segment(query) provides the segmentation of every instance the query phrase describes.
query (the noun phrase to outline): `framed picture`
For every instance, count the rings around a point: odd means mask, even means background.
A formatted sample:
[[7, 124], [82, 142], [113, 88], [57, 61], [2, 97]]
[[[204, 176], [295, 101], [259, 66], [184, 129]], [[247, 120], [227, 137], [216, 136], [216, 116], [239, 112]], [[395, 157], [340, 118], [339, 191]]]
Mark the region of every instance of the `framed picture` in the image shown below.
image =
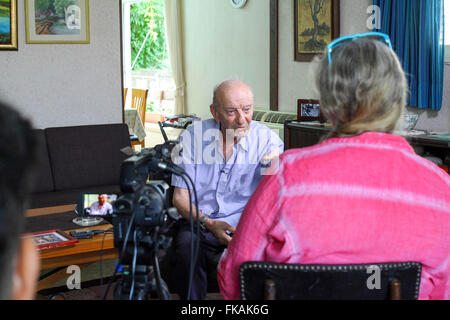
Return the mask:
[[299, 122], [306, 121], [312, 121], [325, 122], [325, 120], [321, 112], [320, 108], [320, 104], [318, 100], [311, 100], [299, 99], [297, 103], [297, 117]]
[[339, 37], [340, 30], [339, 27], [340, 21], [339, 14], [339, 0], [294, 0], [294, 33], [295, 61], [311, 61], [315, 55], [323, 53], [326, 47], [330, 42]]
[[47, 231], [37, 232], [29, 234], [24, 235], [25, 238], [31, 238], [35, 244], [38, 250], [48, 249], [67, 246], [73, 245], [79, 242], [79, 241], [66, 233], [60, 230], [49, 230]]
[[18, 50], [17, 31], [17, 0], [0, 0], [0, 50]]
[[75, 43], [90, 43], [89, 26], [89, 0], [25, 0], [26, 22], [26, 42], [31, 44], [34, 43]]

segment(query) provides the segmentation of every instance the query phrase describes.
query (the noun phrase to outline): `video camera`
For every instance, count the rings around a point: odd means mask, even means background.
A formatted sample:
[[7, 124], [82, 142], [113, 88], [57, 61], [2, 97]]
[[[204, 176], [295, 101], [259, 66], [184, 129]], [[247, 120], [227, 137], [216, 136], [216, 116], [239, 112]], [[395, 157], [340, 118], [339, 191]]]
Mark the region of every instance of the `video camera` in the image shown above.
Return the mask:
[[[170, 245], [172, 239], [165, 235], [170, 228], [179, 217], [176, 209], [171, 206], [170, 182], [171, 172], [178, 172], [171, 160], [171, 151], [177, 142], [168, 141], [151, 149], [145, 149], [141, 152], [130, 157], [122, 163], [120, 179], [120, 186], [122, 194], [113, 204], [113, 213], [112, 220], [114, 232], [114, 246], [119, 249], [119, 264], [123, 265], [128, 269], [118, 283], [115, 290], [115, 298], [120, 300], [127, 299], [135, 299], [140, 300], [147, 299], [148, 294], [154, 291], [158, 293], [160, 299], [171, 299], [166, 285], [159, 275], [158, 252], [162, 249], [167, 249]], [[160, 176], [162, 180], [149, 180], [149, 176]]]

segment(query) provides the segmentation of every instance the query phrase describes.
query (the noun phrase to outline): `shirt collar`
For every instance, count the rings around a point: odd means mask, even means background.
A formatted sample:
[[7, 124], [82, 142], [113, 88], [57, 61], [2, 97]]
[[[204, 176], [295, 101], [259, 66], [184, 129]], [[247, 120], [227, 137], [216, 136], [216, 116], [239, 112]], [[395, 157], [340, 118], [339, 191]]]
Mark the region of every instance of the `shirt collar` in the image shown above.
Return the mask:
[[348, 143], [349, 141], [354, 142], [369, 144], [375, 144], [379, 145], [381, 144], [393, 147], [397, 149], [402, 149], [410, 152], [414, 152], [414, 150], [404, 137], [399, 136], [394, 134], [378, 132], [366, 132], [359, 135], [350, 137], [340, 137], [330, 138], [323, 142], [326, 143]]

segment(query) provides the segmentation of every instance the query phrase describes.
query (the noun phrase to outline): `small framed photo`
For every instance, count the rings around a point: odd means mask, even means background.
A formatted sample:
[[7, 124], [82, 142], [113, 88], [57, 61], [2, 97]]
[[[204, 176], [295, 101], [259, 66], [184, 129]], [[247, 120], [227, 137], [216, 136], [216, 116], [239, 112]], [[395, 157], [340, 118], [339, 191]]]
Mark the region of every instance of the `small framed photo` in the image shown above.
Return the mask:
[[89, 28], [89, 0], [25, 0], [26, 22], [26, 42], [30, 44], [38, 43], [43, 44], [85, 44], [90, 42]]
[[311, 100], [299, 99], [298, 102], [297, 110], [298, 120], [299, 122], [304, 121], [312, 121], [325, 122], [325, 120], [321, 112], [320, 108], [320, 104], [318, 100]]
[[0, 50], [18, 50], [17, 31], [17, 0], [0, 0]]
[[60, 230], [46, 230], [48, 231], [37, 232], [24, 235], [25, 238], [31, 238], [35, 244], [38, 250], [48, 249], [60, 247], [69, 246], [78, 243], [79, 241], [66, 233]]

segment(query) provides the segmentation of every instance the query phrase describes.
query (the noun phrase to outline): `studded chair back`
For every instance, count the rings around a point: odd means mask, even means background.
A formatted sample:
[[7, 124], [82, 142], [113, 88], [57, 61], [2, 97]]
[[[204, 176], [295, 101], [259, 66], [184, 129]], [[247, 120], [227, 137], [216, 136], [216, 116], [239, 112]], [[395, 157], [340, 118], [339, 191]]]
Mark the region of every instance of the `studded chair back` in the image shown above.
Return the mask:
[[241, 299], [246, 300], [370, 300], [416, 300], [418, 297], [422, 267], [420, 263], [414, 262], [384, 263], [340, 265], [315, 265], [283, 264], [267, 262], [245, 262], [240, 267], [240, 279]]

